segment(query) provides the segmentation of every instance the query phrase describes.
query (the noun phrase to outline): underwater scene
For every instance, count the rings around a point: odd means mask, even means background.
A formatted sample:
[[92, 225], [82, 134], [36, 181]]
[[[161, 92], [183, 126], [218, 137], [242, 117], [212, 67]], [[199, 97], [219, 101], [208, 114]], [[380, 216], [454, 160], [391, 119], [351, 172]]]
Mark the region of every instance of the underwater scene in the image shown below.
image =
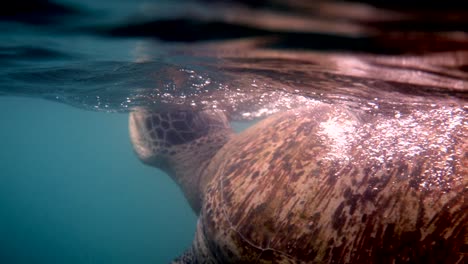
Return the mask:
[[0, 16], [0, 264], [55, 263], [457, 263], [468, 261], [468, 14], [468, 5], [460, 1], [210, 0], [18, 0], [1, 6]]

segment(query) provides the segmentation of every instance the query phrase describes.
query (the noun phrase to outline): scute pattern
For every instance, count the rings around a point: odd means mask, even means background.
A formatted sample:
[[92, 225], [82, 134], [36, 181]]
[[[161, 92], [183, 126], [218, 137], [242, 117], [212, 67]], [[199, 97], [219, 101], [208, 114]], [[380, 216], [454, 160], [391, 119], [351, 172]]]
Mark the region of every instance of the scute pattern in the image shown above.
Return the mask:
[[146, 117], [146, 128], [155, 142], [155, 145], [160, 145], [160, 141], [166, 143], [170, 146], [183, 144], [191, 141], [206, 134], [208, 131], [207, 127], [205, 123], [201, 124], [201, 125], [197, 123], [196, 117], [191, 111], [182, 111], [182, 110], [174, 113], [160, 112], [153, 112]]
[[[462, 121], [453, 119], [450, 112], [413, 113], [400, 122], [414, 122], [406, 127], [398, 127], [401, 133], [378, 130], [383, 127], [390, 129], [393, 120], [386, 117], [355, 115], [339, 107], [324, 105], [309, 109], [296, 110], [269, 118], [231, 140], [215, 155], [206, 172], [216, 174], [207, 187], [198, 232], [216, 263], [463, 263], [467, 256], [468, 219], [466, 199], [468, 194], [467, 120], [461, 112]], [[448, 118], [454, 120], [453, 124], [436, 125]], [[204, 258], [199, 256], [199, 261], [203, 264]], [[336, 141], [344, 137], [350, 140]], [[430, 122], [425, 117], [435, 120]]]

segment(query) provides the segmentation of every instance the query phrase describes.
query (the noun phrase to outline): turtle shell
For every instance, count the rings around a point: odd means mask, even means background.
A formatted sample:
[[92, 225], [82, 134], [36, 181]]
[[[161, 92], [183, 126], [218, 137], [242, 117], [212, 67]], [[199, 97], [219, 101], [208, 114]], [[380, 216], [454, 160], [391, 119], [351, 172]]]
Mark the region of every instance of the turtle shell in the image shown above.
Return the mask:
[[[206, 172], [214, 175], [206, 189], [197, 232], [197, 242], [204, 252], [197, 257], [199, 263], [450, 263], [457, 263], [466, 257], [468, 220], [467, 206], [464, 200], [467, 196], [468, 154], [466, 115], [455, 113], [462, 117], [456, 123], [452, 112], [413, 112], [404, 117], [393, 118], [354, 113], [337, 106], [319, 104], [315, 106], [279, 114], [264, 120], [231, 140], [215, 155]], [[452, 124], [442, 124], [450, 119]]]

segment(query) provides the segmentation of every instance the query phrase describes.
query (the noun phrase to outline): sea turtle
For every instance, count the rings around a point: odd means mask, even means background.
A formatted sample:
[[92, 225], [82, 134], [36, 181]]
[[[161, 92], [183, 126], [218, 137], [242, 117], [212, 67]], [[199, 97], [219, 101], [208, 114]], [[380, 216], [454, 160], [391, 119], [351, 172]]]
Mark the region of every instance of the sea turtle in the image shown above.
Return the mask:
[[195, 238], [191, 248], [174, 263], [464, 263], [468, 257], [468, 215], [466, 199], [468, 194], [468, 120], [463, 109], [449, 108], [417, 109], [390, 115], [372, 114], [338, 105], [317, 102], [310, 105], [274, 114], [238, 134], [234, 133], [224, 112], [220, 110], [186, 110], [156, 111], [140, 108], [130, 113], [129, 126], [131, 139], [136, 153], [143, 162], [166, 171], [180, 186], [193, 209], [199, 216]]

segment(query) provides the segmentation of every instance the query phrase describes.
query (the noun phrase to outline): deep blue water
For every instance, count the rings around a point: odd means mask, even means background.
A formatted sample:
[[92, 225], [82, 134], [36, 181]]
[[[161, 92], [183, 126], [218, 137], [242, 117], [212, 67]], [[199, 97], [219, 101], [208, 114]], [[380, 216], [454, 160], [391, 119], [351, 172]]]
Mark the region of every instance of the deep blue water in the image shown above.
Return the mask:
[[152, 168], [142, 165], [133, 153], [128, 136], [127, 115], [85, 111], [65, 105], [39, 99], [8, 97], [0, 97], [1, 140], [0, 159], [0, 263], [166, 263], [186, 249], [192, 240], [196, 222], [196, 218], [176, 185], [165, 175]]

